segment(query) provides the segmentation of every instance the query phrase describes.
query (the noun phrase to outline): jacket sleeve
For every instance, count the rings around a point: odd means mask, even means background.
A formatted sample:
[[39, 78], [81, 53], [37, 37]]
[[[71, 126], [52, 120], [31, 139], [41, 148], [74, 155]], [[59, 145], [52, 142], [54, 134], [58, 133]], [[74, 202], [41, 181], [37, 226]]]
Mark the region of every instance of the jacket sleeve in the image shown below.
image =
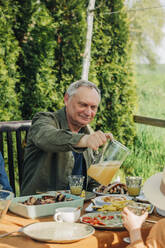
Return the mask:
[[86, 134], [80, 133], [72, 133], [71, 131], [64, 129], [60, 129], [58, 122], [55, 118], [51, 113], [47, 114], [41, 113], [43, 114], [38, 115], [38, 118], [36, 118], [31, 127], [29, 131], [27, 143], [27, 147], [28, 145], [28, 140], [30, 141], [29, 143], [33, 143], [34, 145], [40, 149], [45, 151], [46, 152], [64, 152], [72, 150], [81, 152], [85, 150], [82, 148], [76, 148], [73, 146], [79, 142], [79, 140]]

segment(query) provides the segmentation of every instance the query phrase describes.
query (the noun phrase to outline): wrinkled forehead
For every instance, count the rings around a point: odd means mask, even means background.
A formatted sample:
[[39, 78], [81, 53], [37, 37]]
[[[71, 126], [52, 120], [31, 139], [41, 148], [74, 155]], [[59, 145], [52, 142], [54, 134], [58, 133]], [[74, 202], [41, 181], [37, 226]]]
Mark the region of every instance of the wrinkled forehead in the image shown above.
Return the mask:
[[101, 99], [99, 94], [98, 93], [95, 88], [84, 86], [80, 86], [82, 87], [77, 88], [73, 95], [71, 96], [78, 96], [82, 99], [95, 100], [99, 102], [100, 102]]

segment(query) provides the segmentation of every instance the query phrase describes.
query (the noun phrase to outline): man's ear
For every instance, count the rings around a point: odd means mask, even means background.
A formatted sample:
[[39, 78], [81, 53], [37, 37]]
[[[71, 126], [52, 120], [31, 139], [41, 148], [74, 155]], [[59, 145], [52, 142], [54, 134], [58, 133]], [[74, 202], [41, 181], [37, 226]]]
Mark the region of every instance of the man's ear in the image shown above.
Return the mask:
[[64, 98], [64, 102], [67, 107], [68, 100], [69, 98], [69, 95], [66, 93], [65, 92]]

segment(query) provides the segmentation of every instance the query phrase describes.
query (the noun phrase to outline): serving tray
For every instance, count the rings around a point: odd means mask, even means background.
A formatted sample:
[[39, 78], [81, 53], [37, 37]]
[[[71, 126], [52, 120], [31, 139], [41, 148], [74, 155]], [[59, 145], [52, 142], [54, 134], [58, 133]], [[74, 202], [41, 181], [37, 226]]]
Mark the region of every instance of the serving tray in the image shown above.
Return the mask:
[[14, 213], [16, 214], [24, 217], [33, 219], [46, 216], [54, 215], [55, 211], [56, 208], [68, 206], [66, 207], [83, 207], [84, 202], [84, 198], [77, 196], [71, 194], [63, 193], [66, 197], [67, 198], [72, 198], [73, 200], [61, 202], [52, 203], [40, 205], [26, 205], [22, 203], [20, 203], [26, 201], [30, 197], [41, 198], [42, 196], [49, 195], [53, 196], [57, 193], [54, 190], [54, 195], [53, 192], [49, 193], [40, 194], [34, 195], [25, 196], [21, 197], [15, 197], [12, 201], [9, 207], [9, 210]]

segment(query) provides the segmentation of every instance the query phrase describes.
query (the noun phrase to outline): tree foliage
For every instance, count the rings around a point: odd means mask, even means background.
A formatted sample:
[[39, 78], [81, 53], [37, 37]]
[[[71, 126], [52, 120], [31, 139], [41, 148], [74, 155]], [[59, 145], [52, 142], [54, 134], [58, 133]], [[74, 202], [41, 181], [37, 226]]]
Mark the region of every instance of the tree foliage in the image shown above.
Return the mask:
[[[30, 5], [28, 0], [26, 1], [19, 17], [20, 21], [19, 25], [19, 29], [15, 30], [17, 37], [21, 38], [19, 41], [21, 48], [22, 53], [19, 59], [19, 65], [21, 77], [20, 84], [17, 84], [17, 90], [21, 93], [22, 103], [21, 109], [23, 118], [27, 119], [31, 119], [34, 114], [39, 111], [45, 111], [52, 107], [52, 103], [56, 101], [57, 95], [55, 88], [55, 83], [56, 79], [54, 66], [55, 65], [54, 56], [54, 48], [57, 42], [54, 38], [54, 34], [56, 31], [56, 26], [53, 22], [52, 18], [49, 14], [49, 12], [45, 6], [37, 1], [31, 1]], [[29, 18], [23, 23], [23, 19], [26, 14]], [[23, 38], [19, 34], [20, 29], [24, 34]]]
[[[86, 23], [88, 0], [30, 0], [20, 1], [15, 1], [16, 9], [12, 11], [11, 5], [5, 8], [8, 2], [2, 7], [6, 10], [5, 17], [13, 15], [7, 27], [10, 39], [5, 36], [5, 27], [2, 35], [4, 42], [4, 46], [7, 46], [7, 42], [12, 39], [10, 46], [11, 55], [8, 59], [13, 58], [8, 66], [5, 55], [3, 60], [6, 71], [5, 77], [0, 77], [4, 84], [9, 81], [9, 75], [13, 80], [8, 89], [12, 90], [8, 96], [4, 89], [3, 93], [7, 100], [11, 98], [15, 100], [19, 97], [19, 104], [14, 102], [14, 110], [7, 109], [12, 113], [18, 112], [14, 117], [18, 119], [20, 110], [23, 119], [31, 119], [36, 112], [41, 111], [53, 111], [59, 109], [64, 105], [63, 98], [63, 94], [70, 83], [81, 78], [82, 64], [82, 60], [84, 51], [86, 34]], [[91, 56], [91, 65], [89, 79], [99, 86], [102, 96], [102, 100], [99, 111], [93, 124], [94, 128], [113, 132], [115, 138], [125, 144], [130, 144], [133, 140], [135, 134], [135, 130], [133, 122], [133, 112], [136, 104], [135, 89], [132, 64], [131, 63], [131, 46], [129, 32], [129, 24], [127, 18], [127, 14], [124, 8], [124, 0], [117, 0], [109, 1], [101, 0], [96, 3], [96, 8], [94, 18], [94, 25]], [[107, 15], [106, 12], [114, 12], [119, 10], [118, 14]], [[4, 114], [4, 120], [8, 119], [13, 120], [12, 114], [6, 119]], [[11, 68], [14, 68], [11, 73]]]
[[[70, 1], [66, 3], [65, 1], [42, 1], [32, 0], [30, 1], [26, 1], [20, 9], [19, 21], [19, 25], [16, 31], [17, 37], [20, 37], [20, 44], [22, 51], [22, 55], [19, 62], [21, 74], [22, 76], [20, 85], [17, 90], [21, 92], [23, 105], [21, 107], [23, 118], [30, 119], [36, 112], [49, 110], [50, 111], [60, 108], [63, 104], [63, 97], [67, 84], [80, 78], [81, 69], [82, 51], [83, 43], [85, 32], [85, 17], [81, 11], [83, 1]], [[24, 33], [23, 38], [20, 33], [20, 30]], [[24, 20], [24, 16], [28, 16], [28, 19]]]
[[11, 4], [10, 1], [1, 1], [0, 10], [0, 121], [7, 120], [15, 120], [20, 118], [19, 106], [18, 97], [15, 91], [15, 85], [19, 80], [19, 76], [17, 64], [17, 59], [19, 55], [20, 49], [16, 38], [13, 31], [13, 28], [15, 24], [15, 19], [16, 13], [18, 9], [16, 4]]

